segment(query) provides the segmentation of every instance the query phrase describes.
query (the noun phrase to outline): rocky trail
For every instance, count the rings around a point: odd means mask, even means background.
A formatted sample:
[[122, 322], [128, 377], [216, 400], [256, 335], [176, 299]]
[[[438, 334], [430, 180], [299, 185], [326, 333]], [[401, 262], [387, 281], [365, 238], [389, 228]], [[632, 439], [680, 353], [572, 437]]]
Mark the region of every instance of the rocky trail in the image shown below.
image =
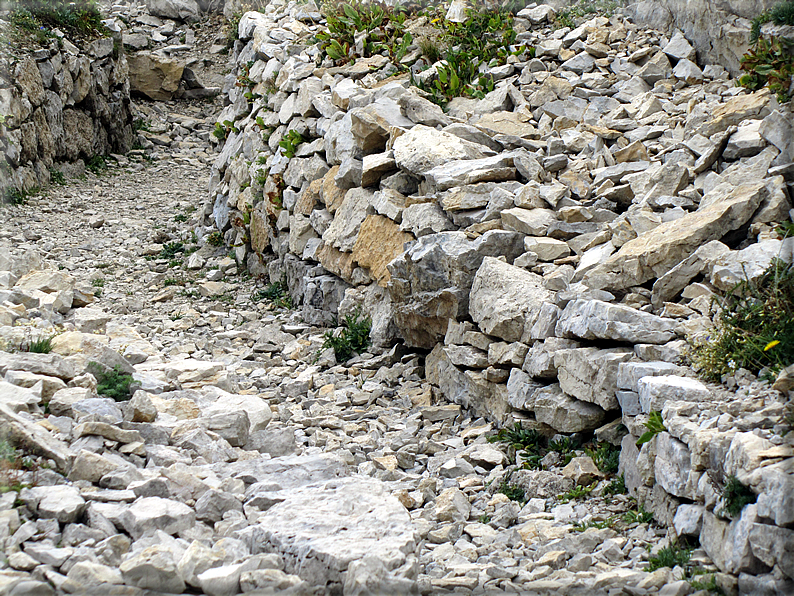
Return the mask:
[[[710, 297], [727, 289], [747, 265], [757, 278], [775, 254], [791, 260], [791, 243], [775, 227], [790, 215], [793, 149], [790, 105], [735, 87], [722, 67], [695, 64], [695, 52], [684, 37], [638, 27], [622, 16], [586, 16], [572, 27], [552, 25], [559, 7], [530, 5], [519, 14], [520, 43], [535, 44], [534, 54], [485, 68], [498, 87], [481, 98], [454, 98], [444, 113], [379, 54], [338, 66], [311, 41], [321, 19], [315, 5], [274, 0], [243, 16], [228, 56], [220, 16], [191, 0], [135, 1], [104, 5], [109, 25], [143, 73], [133, 103], [116, 98], [124, 82], [86, 84], [77, 50], [47, 82], [47, 67], [62, 60], [58, 47], [18, 62], [18, 90], [0, 89], [0, 108], [26, 111], [31, 123], [7, 119], [5, 153], [16, 181], [50, 180], [51, 185], [0, 212], [0, 596], [231, 594], [515, 594], [611, 596], [742, 594], [784, 595], [794, 592], [794, 453], [790, 412], [791, 369], [773, 385], [741, 368], [718, 384], [701, 382], [683, 360], [689, 338], [710, 332]], [[116, 141], [97, 131], [112, 126], [136, 148], [98, 160], [56, 163], [69, 153], [69, 133], [110, 150]], [[349, 356], [335, 351], [330, 338], [370, 317], [370, 343]], [[61, 101], [63, 127], [41, 125], [43, 110]], [[123, 70], [98, 43], [86, 51], [116, 73]], [[110, 126], [103, 96], [130, 122]], [[44, 128], [56, 136], [48, 169]], [[93, 132], [87, 107], [101, 107]]]

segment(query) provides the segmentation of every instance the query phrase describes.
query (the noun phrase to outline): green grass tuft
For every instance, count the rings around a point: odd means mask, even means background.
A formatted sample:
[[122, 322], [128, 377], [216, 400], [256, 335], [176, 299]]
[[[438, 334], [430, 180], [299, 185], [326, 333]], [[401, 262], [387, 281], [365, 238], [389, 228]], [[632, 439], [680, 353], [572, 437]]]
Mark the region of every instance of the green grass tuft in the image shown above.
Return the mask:
[[756, 495], [751, 489], [740, 482], [736, 476], [728, 476], [722, 495], [725, 503], [724, 508], [724, 512], [733, 518], [739, 517], [745, 505], [755, 503], [756, 501]]
[[88, 368], [97, 380], [97, 393], [113, 399], [116, 401], [125, 401], [131, 398], [131, 386], [133, 379], [132, 375], [126, 373], [117, 365], [111, 370], [96, 362], [90, 362]]
[[346, 316], [342, 325], [334, 331], [325, 332], [322, 349], [333, 348], [337, 362], [346, 362], [355, 354], [364, 351], [370, 344], [371, 318], [361, 316], [360, 310]]

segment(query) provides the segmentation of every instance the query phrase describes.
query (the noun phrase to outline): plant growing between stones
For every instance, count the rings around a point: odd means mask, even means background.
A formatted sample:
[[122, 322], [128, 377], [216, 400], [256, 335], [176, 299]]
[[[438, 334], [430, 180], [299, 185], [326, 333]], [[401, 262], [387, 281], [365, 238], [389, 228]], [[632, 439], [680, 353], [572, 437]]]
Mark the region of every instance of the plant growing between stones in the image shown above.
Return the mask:
[[[4, 494], [11, 491], [19, 492], [24, 488], [30, 488], [36, 485], [36, 474], [38, 467], [33, 459], [22, 451], [15, 448], [6, 438], [0, 439], [0, 494]], [[32, 481], [28, 482], [23, 482], [26, 472], [33, 472]]]
[[732, 475], [727, 477], [725, 485], [722, 492], [722, 497], [724, 501], [724, 506], [723, 511], [732, 518], [739, 517], [745, 505], [755, 503], [756, 501], [756, 495], [750, 488], [746, 486], [735, 476]]
[[619, 448], [606, 442], [601, 442], [596, 449], [591, 449], [585, 448], [585, 453], [591, 457], [600, 471], [606, 474], [613, 474], [618, 472], [620, 452]]
[[693, 549], [683, 547], [673, 543], [671, 546], [660, 549], [656, 555], [652, 555], [649, 559], [646, 571], [651, 572], [667, 567], [672, 569], [677, 566], [683, 568], [688, 576], [691, 569], [690, 561]]
[[102, 21], [102, 17], [95, 0], [13, 0], [8, 7], [11, 11], [11, 22], [16, 26], [36, 34], [40, 41], [52, 37], [51, 29], [57, 28], [77, 36], [85, 38], [103, 36], [108, 32]]
[[736, 285], [719, 304], [715, 322], [715, 336], [703, 343], [695, 346], [691, 358], [693, 364], [702, 376], [710, 380], [719, 381], [724, 374], [732, 374], [741, 367], [759, 375], [763, 368], [768, 372], [767, 377], [771, 378], [780, 371], [794, 362], [794, 266], [776, 257], [757, 281], [745, 280]]
[[61, 171], [54, 168], [50, 168], [49, 171], [51, 184], [64, 185], [66, 184], [66, 180], [65, 176]]
[[263, 289], [256, 291], [252, 296], [252, 301], [257, 302], [264, 300], [271, 302], [275, 306], [279, 308], [292, 309], [293, 305], [286, 278], [286, 274], [278, 281], [270, 284]]
[[86, 169], [98, 176], [104, 173], [108, 170], [108, 165], [106, 160], [104, 156], [100, 155], [95, 155], [86, 162]]
[[294, 157], [298, 146], [307, 140], [299, 133], [295, 129], [289, 130], [279, 142], [279, 146], [283, 151], [284, 156], [290, 159]]
[[649, 415], [648, 419], [644, 425], [648, 430], [637, 440], [636, 445], [639, 447], [653, 439], [656, 435], [667, 430], [663, 422], [661, 412], [657, 411], [653, 411]]
[[738, 79], [737, 84], [754, 91], [768, 85], [771, 92], [776, 94], [778, 101], [782, 103], [789, 101], [794, 95], [794, 86], [791, 81], [794, 76], [794, 39], [772, 35], [769, 39], [758, 37], [752, 47], [742, 58], [741, 69], [747, 72]]
[[653, 519], [653, 513], [645, 510], [644, 505], [640, 504], [636, 510], [628, 511], [623, 515], [624, 522], [628, 524], [641, 524], [650, 523]]
[[218, 247], [223, 245], [223, 237], [221, 233], [217, 230], [210, 233], [207, 237], [207, 244]]
[[111, 398], [118, 402], [130, 399], [130, 395], [133, 378], [129, 373], [124, 373], [118, 364], [112, 370], [96, 362], [89, 362], [88, 367], [89, 372], [97, 379], [97, 393]]
[[589, 496], [599, 483], [596, 481], [587, 486], [579, 485], [557, 497], [562, 503], [566, 503], [572, 500], [583, 499]]
[[621, 474], [607, 485], [604, 490], [605, 494], [611, 495], [622, 494], [627, 494], [627, 488], [625, 482], [625, 478], [623, 474]]
[[32, 341], [27, 344], [27, 349], [23, 350], [31, 353], [35, 353], [48, 354], [52, 351], [52, 341], [55, 336], [50, 336], [46, 337], [43, 337]]
[[525, 502], [526, 498], [524, 489], [517, 485], [509, 483], [509, 480], [503, 480], [498, 487], [497, 492], [503, 494], [513, 501], [521, 503]]
[[324, 342], [321, 349], [333, 348], [337, 362], [345, 362], [353, 356], [365, 350], [370, 344], [371, 319], [367, 316], [361, 316], [361, 312], [358, 310], [352, 314], [345, 316], [344, 321], [336, 330], [328, 331], [324, 334]]

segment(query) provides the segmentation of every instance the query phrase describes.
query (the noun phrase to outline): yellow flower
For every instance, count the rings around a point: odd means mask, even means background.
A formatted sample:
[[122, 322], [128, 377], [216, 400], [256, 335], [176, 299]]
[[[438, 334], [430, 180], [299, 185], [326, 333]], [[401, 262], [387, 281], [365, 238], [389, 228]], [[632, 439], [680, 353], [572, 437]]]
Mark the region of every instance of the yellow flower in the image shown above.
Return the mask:
[[766, 345], [764, 349], [764, 352], [768, 351], [776, 346], [781, 343], [779, 340], [773, 340]]

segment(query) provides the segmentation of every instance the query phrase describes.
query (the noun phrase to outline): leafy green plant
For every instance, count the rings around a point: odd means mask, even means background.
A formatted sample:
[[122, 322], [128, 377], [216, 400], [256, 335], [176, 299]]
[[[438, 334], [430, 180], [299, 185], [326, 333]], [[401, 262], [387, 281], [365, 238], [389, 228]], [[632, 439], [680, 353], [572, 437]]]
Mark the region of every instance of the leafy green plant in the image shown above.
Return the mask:
[[99, 288], [104, 287], [105, 283], [105, 279], [103, 278], [96, 278], [91, 281], [91, 285], [96, 288]]
[[590, 486], [577, 485], [572, 489], [561, 495], [558, 495], [558, 498], [561, 502], [566, 503], [572, 500], [581, 499], [585, 498], [590, 495], [597, 485], [597, 482], [593, 482]]
[[34, 191], [26, 192], [14, 187], [7, 187], [3, 194], [3, 202], [16, 206], [26, 204], [28, 196]]
[[740, 66], [742, 70], [748, 71], [738, 79], [737, 84], [752, 90], [756, 90], [768, 85], [771, 92], [776, 94], [779, 102], [788, 102], [794, 95], [794, 85], [792, 81], [794, 74], [794, 38], [772, 36], [768, 39], [759, 36], [752, 47], [742, 58]]
[[402, 6], [389, 6], [385, 2], [353, 0], [344, 4], [323, 7], [327, 23], [327, 30], [316, 34], [316, 39], [321, 50], [337, 64], [344, 64], [358, 58], [366, 58], [385, 52], [396, 67], [401, 68], [400, 61], [405, 55], [412, 42], [412, 35], [404, 29], [407, 13]]
[[336, 358], [338, 362], [345, 362], [351, 358], [354, 353], [359, 353], [365, 350], [370, 344], [371, 319], [367, 316], [362, 317], [359, 309], [351, 315], [346, 315], [343, 324], [334, 331], [329, 331], [324, 334], [324, 342], [321, 349], [333, 348]]
[[628, 524], [635, 524], [633, 523], [641, 524], [650, 523], [653, 519], [653, 513], [645, 510], [644, 505], [640, 504], [636, 511], [634, 510], [626, 512], [623, 517], [624, 522]]
[[627, 494], [627, 488], [625, 482], [625, 478], [623, 474], [621, 474], [607, 485], [604, 490], [605, 494], [610, 495], [623, 494]]
[[66, 180], [65, 176], [61, 171], [54, 168], [50, 168], [49, 171], [51, 184], [64, 185], [66, 184]]
[[735, 518], [739, 516], [745, 505], [756, 502], [756, 495], [750, 488], [746, 486], [735, 476], [731, 475], [726, 479], [726, 483], [723, 489], [722, 495], [724, 502], [724, 512], [731, 517]]
[[494, 435], [488, 438], [488, 442], [495, 443], [501, 443], [513, 448], [517, 451], [526, 450], [533, 450], [542, 444], [543, 437], [536, 429], [524, 429], [519, 422], [515, 424], [512, 428], [505, 427], [501, 429]]
[[178, 214], [174, 217], [174, 221], [178, 223], [183, 223], [187, 222], [188, 218], [188, 216], [184, 214]]
[[441, 54], [444, 63], [436, 65], [436, 78], [429, 82], [412, 77], [412, 84], [429, 93], [431, 100], [442, 106], [456, 96], [480, 98], [494, 89], [494, 81], [492, 77], [482, 75], [479, 68], [483, 65], [497, 66], [506, 64], [509, 56], [522, 54], [528, 52], [534, 56], [534, 49], [523, 46], [513, 49], [517, 34], [513, 26], [513, 18], [509, 11], [515, 7], [509, 6], [491, 10], [467, 10], [467, 20], [462, 23], [447, 21], [443, 16], [433, 21], [441, 31], [439, 41], [447, 47]]
[[289, 130], [279, 142], [279, 147], [281, 147], [285, 156], [290, 159], [295, 156], [295, 152], [298, 146], [307, 140], [299, 133], [295, 129]]
[[648, 430], [637, 440], [636, 445], [639, 447], [653, 439], [655, 435], [667, 430], [663, 422], [661, 412], [657, 411], [653, 411], [649, 415], [648, 419], [644, 425]]
[[133, 130], [137, 132], [138, 131], [151, 131], [151, 123], [147, 120], [143, 118], [138, 118], [133, 121]]
[[590, 528], [601, 529], [614, 528], [619, 520], [618, 516], [614, 515], [604, 520], [599, 520], [601, 521], [593, 520], [585, 523], [575, 522], [573, 525], [573, 529], [579, 532], [583, 532]]
[[217, 230], [210, 233], [207, 237], [207, 244], [218, 247], [222, 246], [224, 242], [222, 234]]
[[100, 175], [106, 172], [108, 168], [107, 162], [104, 156], [100, 155], [95, 155], [86, 162], [86, 169], [87, 169], [96, 175]]
[[281, 280], [270, 284], [263, 289], [259, 290], [252, 295], [252, 300], [256, 302], [266, 300], [275, 305], [276, 307], [289, 309], [293, 308], [293, 305], [285, 274]]
[[730, 291], [722, 301], [716, 319], [716, 335], [694, 348], [691, 360], [701, 375], [710, 380], [719, 380], [723, 374], [731, 374], [740, 368], [745, 368], [756, 374], [763, 368], [767, 368], [773, 375], [794, 362], [794, 267], [779, 259], [773, 259], [772, 263], [757, 281], [742, 281]]
[[170, 259], [174, 258], [178, 254], [184, 252], [184, 247], [183, 243], [178, 241], [165, 244], [159, 253], [158, 257], [162, 259]]
[[89, 362], [88, 369], [97, 380], [97, 393], [111, 398], [117, 401], [125, 401], [131, 398], [130, 390], [133, 379], [132, 375], [125, 373], [118, 364], [112, 369], [107, 369], [107, 367], [95, 362]]
[[[708, 579], [704, 578], [700, 579], [692, 578], [688, 580], [692, 588], [697, 591], [706, 591], [715, 594], [722, 595], [726, 594], [723, 588], [718, 585], [715, 574], [708, 574]], [[704, 571], [700, 569], [693, 569], [691, 573], [695, 574], [699, 571]]]
[[606, 474], [613, 474], [618, 471], [619, 465], [620, 449], [612, 444], [605, 442], [601, 442], [596, 449], [585, 449], [585, 453], [591, 457], [600, 471]]
[[510, 500], [523, 503], [525, 500], [525, 493], [524, 489], [517, 485], [509, 483], [508, 480], [503, 480], [499, 486], [496, 492], [506, 495]]
[[674, 544], [674, 545], [660, 549], [657, 554], [649, 557], [648, 566], [645, 571], [652, 572], [662, 568], [673, 568], [678, 566], [686, 570], [691, 568], [690, 561], [693, 550]]
[[107, 30], [102, 22], [102, 18], [99, 8], [94, 0], [13, 0], [8, 7], [12, 12], [12, 23], [33, 32], [37, 30], [49, 32], [50, 29], [58, 28], [80, 37], [89, 37], [106, 34]]

